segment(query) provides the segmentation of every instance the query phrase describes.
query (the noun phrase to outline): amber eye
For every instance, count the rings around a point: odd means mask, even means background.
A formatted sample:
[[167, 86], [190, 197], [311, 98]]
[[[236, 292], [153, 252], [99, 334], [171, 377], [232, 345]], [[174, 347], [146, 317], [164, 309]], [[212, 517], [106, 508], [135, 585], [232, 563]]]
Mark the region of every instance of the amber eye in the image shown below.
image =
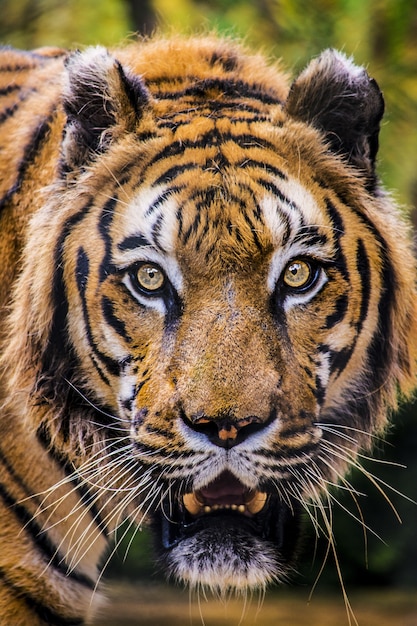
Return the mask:
[[149, 263], [142, 263], [137, 270], [136, 275], [136, 279], [139, 286], [143, 289], [148, 292], [156, 292], [160, 290], [164, 287], [165, 281], [165, 276], [161, 269], [157, 266], [153, 264]]
[[283, 276], [283, 280], [286, 285], [292, 289], [302, 289], [307, 287], [312, 281], [314, 277], [314, 273], [311, 265], [307, 261], [300, 259], [295, 259], [286, 266]]

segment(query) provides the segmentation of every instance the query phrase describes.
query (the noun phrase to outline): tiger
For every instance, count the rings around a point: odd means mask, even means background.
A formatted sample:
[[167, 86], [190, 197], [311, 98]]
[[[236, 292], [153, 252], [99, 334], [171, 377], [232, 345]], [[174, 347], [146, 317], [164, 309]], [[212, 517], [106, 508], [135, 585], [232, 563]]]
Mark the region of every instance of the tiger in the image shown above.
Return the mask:
[[1, 261], [0, 622], [17, 626], [74, 625], [89, 622], [100, 608], [102, 564], [122, 523], [136, 528], [151, 527], [156, 559], [169, 579], [220, 595], [258, 590], [292, 579], [306, 517], [332, 536], [329, 493], [335, 484], [348, 489], [346, 474], [384, 431], [399, 399], [411, 396], [416, 385], [417, 337], [416, 267], [408, 222], [380, 181], [376, 170], [379, 133], [385, 102], [376, 81], [344, 54], [328, 48], [293, 79], [281, 64], [231, 38], [208, 34], [194, 36], [160, 35], [110, 48], [95, 46], [69, 51], [47, 47], [28, 52], [5, 47], [0, 59], [0, 255]]

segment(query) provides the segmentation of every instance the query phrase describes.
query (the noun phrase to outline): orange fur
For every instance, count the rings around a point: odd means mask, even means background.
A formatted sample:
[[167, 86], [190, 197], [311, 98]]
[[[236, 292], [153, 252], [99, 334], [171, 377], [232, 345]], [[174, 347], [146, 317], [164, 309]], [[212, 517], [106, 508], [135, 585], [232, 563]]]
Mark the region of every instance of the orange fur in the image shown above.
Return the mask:
[[[391, 198], [381, 190], [375, 174], [376, 142], [383, 97], [365, 72], [337, 53], [327, 51], [290, 86], [284, 72], [234, 43], [213, 38], [172, 38], [132, 44], [110, 52], [99, 48], [70, 54], [54, 49], [25, 53], [5, 49], [0, 58], [0, 258], [1, 383], [0, 502], [0, 619], [7, 624], [81, 623], [91, 613], [90, 600], [98, 579], [100, 559], [115, 528], [125, 516], [140, 525], [148, 515], [163, 524], [168, 499], [181, 509], [184, 492], [200, 517], [219, 484], [244, 507], [249, 518], [266, 492], [268, 503], [290, 519], [296, 508], [326, 493], [327, 484], [341, 480], [361, 448], [370, 446], [372, 436], [385, 430], [388, 412], [396, 406], [398, 391], [408, 397], [416, 386], [417, 336], [416, 274], [408, 230]], [[189, 535], [165, 550], [167, 569], [186, 582], [222, 589], [262, 586], [274, 579], [285, 580], [293, 556], [249, 535], [250, 567], [241, 567], [240, 547], [209, 526], [201, 529], [195, 521], [197, 542]], [[145, 266], [151, 282], [155, 273], [163, 276], [163, 287], [153, 293], [138, 282], [138, 269]], [[291, 287], [286, 277], [297, 273], [297, 263], [307, 263], [310, 278], [298, 288]], [[220, 541], [210, 559], [203, 550], [207, 537]], [[220, 522], [241, 532], [236, 512]], [[236, 557], [237, 569], [230, 574], [231, 557]]]

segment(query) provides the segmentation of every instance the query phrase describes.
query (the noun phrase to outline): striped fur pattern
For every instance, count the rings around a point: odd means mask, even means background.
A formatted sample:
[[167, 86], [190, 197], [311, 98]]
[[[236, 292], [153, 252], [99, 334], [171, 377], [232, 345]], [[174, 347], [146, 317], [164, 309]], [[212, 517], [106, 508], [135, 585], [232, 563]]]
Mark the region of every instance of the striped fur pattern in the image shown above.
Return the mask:
[[329, 484], [345, 483], [345, 473], [386, 427], [388, 411], [396, 406], [397, 392], [409, 396], [416, 383], [417, 325], [414, 263], [407, 229], [390, 197], [383, 192], [374, 171], [383, 101], [378, 87], [365, 71], [335, 51], [324, 51], [291, 85], [283, 71], [234, 43], [213, 38], [172, 38], [131, 44], [111, 52], [99, 47], [72, 53], [49, 49], [27, 53], [6, 49], [0, 53], [0, 309], [1, 329], [0, 546], [0, 622], [14, 625], [81, 624], [94, 612], [102, 557], [122, 520], [152, 525], [166, 572], [193, 586], [206, 586], [218, 592], [265, 587], [269, 582], [287, 580], [297, 551], [300, 513], [305, 510], [333, 539], [327, 509]]

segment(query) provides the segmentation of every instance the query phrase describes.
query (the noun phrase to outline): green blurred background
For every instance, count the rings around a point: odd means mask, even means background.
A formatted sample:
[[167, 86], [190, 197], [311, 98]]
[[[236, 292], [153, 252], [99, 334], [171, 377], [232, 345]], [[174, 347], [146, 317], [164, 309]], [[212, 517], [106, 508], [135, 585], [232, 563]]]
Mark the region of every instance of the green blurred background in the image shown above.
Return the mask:
[[[230, 0], [99, 0], [0, 0], [0, 42], [23, 48], [30, 48], [48, 45], [71, 47], [97, 43], [112, 45], [137, 33], [148, 35], [155, 29], [189, 32], [211, 29], [230, 35], [243, 37], [254, 49], [262, 48], [270, 57], [282, 57], [289, 70], [296, 73], [325, 47], [335, 47], [354, 57], [357, 63], [364, 64], [379, 83], [385, 94], [387, 112], [382, 130], [379, 172], [386, 184], [416, 223], [417, 187], [416, 155], [417, 142], [417, 0]], [[346, 584], [351, 587], [417, 588], [417, 506], [397, 494], [396, 490], [417, 501], [417, 405], [407, 405], [395, 418], [386, 443], [378, 442], [375, 453], [376, 461], [363, 462], [367, 469], [394, 488], [385, 489], [402, 519], [401, 525], [386, 500], [363, 476], [355, 472], [350, 480], [363, 496], [358, 498], [365, 523], [380, 539], [368, 531], [365, 538], [361, 525], [343, 510], [348, 508], [356, 518], [359, 514], [354, 501], [347, 494], [339, 493], [340, 506], [335, 506], [334, 523], [338, 551]], [[107, 569], [108, 576], [159, 580], [159, 573], [154, 570], [148, 550], [149, 538], [144, 530], [139, 533], [125, 555], [130, 536], [123, 544]], [[296, 585], [311, 587], [319, 571], [326, 548], [325, 540], [317, 542], [310, 528], [298, 573], [294, 578]], [[323, 588], [339, 585], [334, 565], [330, 557], [318, 584]], [[389, 459], [393, 464], [381, 463], [377, 459]]]

